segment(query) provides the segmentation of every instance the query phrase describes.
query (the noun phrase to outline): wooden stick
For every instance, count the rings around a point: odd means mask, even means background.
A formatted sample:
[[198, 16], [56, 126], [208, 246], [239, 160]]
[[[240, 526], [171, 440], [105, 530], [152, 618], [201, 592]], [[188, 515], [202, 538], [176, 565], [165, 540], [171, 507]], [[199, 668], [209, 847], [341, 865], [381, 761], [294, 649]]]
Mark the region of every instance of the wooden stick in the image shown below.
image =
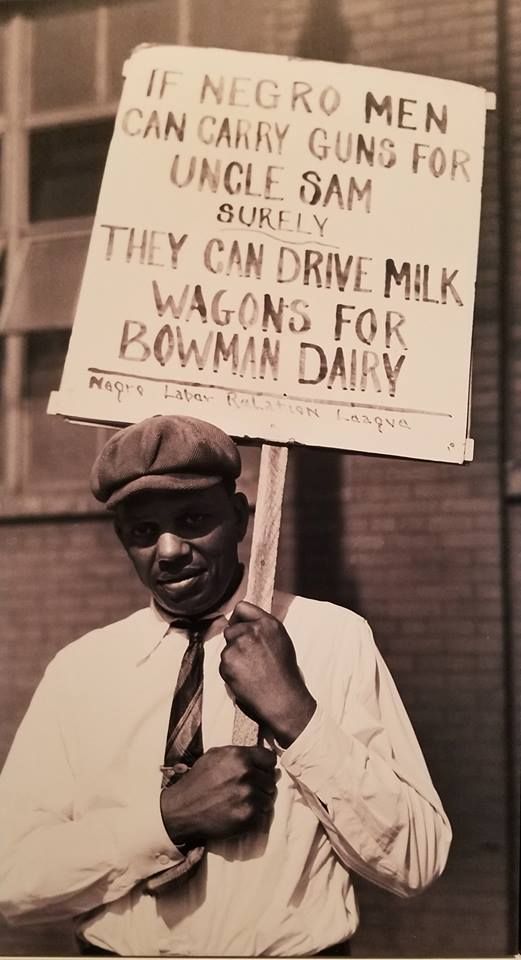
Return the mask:
[[[262, 444], [259, 475], [246, 600], [271, 612], [275, 577], [280, 526], [283, 495], [288, 454], [288, 447]], [[249, 747], [258, 743], [258, 726], [236, 706], [232, 743]]]

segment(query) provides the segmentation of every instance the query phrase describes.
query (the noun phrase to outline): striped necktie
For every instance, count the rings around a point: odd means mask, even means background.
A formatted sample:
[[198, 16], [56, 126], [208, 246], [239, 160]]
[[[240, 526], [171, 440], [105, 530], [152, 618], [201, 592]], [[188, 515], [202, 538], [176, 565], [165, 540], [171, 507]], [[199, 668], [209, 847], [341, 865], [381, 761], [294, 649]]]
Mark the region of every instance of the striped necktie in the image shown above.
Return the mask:
[[[172, 627], [186, 631], [188, 638], [188, 645], [184, 653], [171, 706], [162, 771], [162, 789], [175, 783], [195, 762], [203, 753], [202, 724], [203, 669], [204, 659], [204, 636], [215, 618], [201, 620], [178, 619], [172, 622]], [[204, 846], [188, 849], [183, 861], [145, 881], [145, 891], [158, 896], [168, 887], [176, 885], [181, 879], [185, 880], [195, 872], [203, 857]]]

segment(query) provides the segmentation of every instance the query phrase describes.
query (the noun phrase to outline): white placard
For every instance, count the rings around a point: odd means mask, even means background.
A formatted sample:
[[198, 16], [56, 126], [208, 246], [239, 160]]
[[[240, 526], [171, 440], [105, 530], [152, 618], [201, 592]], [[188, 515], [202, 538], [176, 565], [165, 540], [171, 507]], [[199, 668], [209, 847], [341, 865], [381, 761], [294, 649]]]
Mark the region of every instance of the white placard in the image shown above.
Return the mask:
[[60, 390], [52, 395], [48, 411], [87, 421], [130, 423], [156, 413], [183, 413], [216, 423], [231, 435], [453, 462], [470, 458], [467, 431], [472, 322], [477, 255], [487, 92], [481, 88], [440, 79], [385, 70], [233, 51], [166, 46], [139, 47], [125, 64], [125, 82], [103, 180], [74, 326]]

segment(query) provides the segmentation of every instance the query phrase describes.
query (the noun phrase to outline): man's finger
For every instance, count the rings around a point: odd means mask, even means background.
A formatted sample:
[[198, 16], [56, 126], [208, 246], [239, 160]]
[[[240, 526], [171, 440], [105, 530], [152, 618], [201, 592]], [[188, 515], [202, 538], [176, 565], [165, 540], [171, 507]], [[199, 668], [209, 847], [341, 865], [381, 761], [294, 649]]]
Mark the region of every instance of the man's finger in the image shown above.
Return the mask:
[[260, 813], [264, 815], [271, 814], [274, 806], [274, 795], [269, 796], [264, 793], [258, 795], [258, 804]]
[[223, 634], [227, 643], [231, 643], [249, 631], [246, 625], [243, 621], [238, 621], [232, 624], [230, 619], [230, 624], [224, 629]]
[[252, 775], [254, 778], [254, 783], [257, 789], [268, 796], [272, 797], [277, 793], [276, 778], [276, 771], [272, 770], [268, 771], [262, 770], [257, 767]]
[[263, 770], [272, 770], [276, 765], [277, 759], [275, 753], [271, 750], [264, 747], [255, 746], [247, 748], [249, 750], [252, 761], [255, 766]]
[[230, 625], [240, 622], [257, 620], [267, 615], [267, 612], [261, 608], [247, 601], [240, 601], [236, 606], [229, 620]]

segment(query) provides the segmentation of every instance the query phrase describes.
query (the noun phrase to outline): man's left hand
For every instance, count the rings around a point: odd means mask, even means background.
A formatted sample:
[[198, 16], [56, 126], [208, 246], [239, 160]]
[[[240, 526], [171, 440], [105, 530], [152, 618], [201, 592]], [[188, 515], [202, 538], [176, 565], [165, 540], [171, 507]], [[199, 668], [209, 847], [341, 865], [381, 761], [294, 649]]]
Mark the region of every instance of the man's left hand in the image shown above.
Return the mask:
[[277, 619], [251, 603], [242, 600], [236, 607], [223, 634], [227, 644], [221, 655], [220, 673], [233, 692], [241, 709], [256, 721], [268, 727], [282, 747], [286, 748], [297, 738], [312, 717], [316, 707], [316, 702], [307, 688], [299, 670], [292, 641], [283, 626]]

